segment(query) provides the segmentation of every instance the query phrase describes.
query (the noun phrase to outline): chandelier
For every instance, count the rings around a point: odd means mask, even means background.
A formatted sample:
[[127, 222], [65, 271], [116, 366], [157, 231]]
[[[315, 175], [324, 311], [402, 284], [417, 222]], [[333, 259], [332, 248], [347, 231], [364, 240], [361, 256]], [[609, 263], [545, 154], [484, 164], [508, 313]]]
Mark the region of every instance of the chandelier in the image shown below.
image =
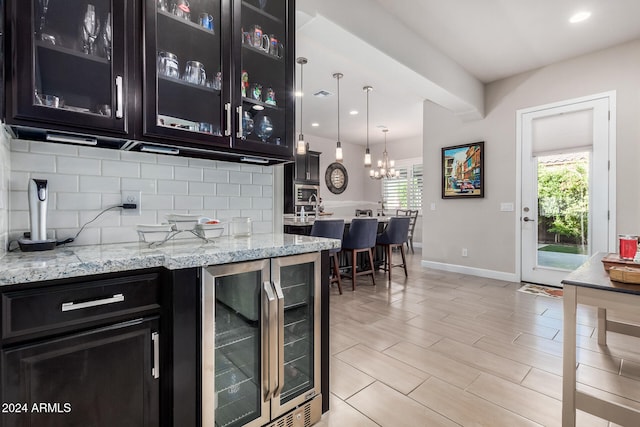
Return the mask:
[[390, 160], [388, 155], [387, 148], [387, 140], [386, 135], [389, 130], [385, 128], [381, 130], [384, 134], [384, 147], [383, 156], [382, 160], [378, 160], [377, 166], [378, 170], [370, 169], [370, 178], [375, 179], [391, 178], [395, 178], [399, 177], [399, 171], [395, 170], [395, 164], [394, 160]]

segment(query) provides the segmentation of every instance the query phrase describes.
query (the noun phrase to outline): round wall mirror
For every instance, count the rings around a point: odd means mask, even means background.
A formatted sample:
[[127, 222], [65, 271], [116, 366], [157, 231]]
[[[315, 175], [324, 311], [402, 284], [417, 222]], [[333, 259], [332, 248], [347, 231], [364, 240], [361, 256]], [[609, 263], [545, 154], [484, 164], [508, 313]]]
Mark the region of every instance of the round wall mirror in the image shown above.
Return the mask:
[[329, 190], [330, 191], [335, 194], [340, 194], [346, 190], [348, 183], [348, 175], [346, 170], [341, 163], [334, 162], [328, 166], [325, 175], [325, 182]]

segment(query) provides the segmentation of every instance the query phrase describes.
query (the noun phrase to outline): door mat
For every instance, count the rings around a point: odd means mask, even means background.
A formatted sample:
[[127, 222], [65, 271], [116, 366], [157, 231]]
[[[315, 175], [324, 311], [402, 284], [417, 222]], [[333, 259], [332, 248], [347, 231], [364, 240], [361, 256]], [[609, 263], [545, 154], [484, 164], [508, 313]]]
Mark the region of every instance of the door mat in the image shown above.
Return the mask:
[[518, 291], [535, 295], [544, 296], [554, 298], [562, 298], [563, 294], [563, 290], [558, 288], [539, 285], [529, 284], [525, 284], [519, 288]]

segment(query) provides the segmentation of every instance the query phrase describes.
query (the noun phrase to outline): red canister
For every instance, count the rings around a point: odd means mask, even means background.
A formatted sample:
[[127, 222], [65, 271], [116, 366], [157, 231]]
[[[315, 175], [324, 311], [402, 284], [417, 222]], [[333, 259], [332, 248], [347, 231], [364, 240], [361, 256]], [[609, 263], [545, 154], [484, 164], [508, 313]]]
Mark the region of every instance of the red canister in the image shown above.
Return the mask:
[[638, 245], [638, 236], [626, 235], [619, 235], [619, 253], [621, 259], [629, 260], [633, 260], [637, 251]]

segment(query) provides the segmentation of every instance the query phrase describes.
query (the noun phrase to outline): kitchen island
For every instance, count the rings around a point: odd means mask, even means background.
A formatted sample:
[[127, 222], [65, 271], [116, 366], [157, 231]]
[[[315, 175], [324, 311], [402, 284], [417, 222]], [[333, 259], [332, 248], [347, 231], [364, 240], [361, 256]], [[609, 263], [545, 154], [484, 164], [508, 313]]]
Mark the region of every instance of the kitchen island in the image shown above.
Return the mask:
[[[305, 408], [312, 407], [315, 414], [328, 410], [328, 250], [340, 243], [333, 240], [275, 233], [239, 238], [221, 237], [210, 243], [197, 239], [181, 239], [155, 247], [142, 243], [68, 247], [46, 252], [10, 253], [0, 260], [0, 291], [2, 302], [0, 393], [2, 400], [24, 410], [2, 415], [3, 427], [22, 425], [71, 425], [202, 426], [202, 414], [215, 408], [215, 417], [231, 416], [235, 411], [217, 413], [222, 404], [237, 408], [247, 406], [237, 399], [260, 391], [265, 383], [261, 369], [252, 378], [249, 366], [240, 364], [249, 357], [260, 366], [270, 359], [259, 350], [268, 345], [260, 340], [271, 335], [271, 323], [284, 329], [284, 342], [269, 344], [270, 351], [283, 354], [285, 365], [272, 368], [291, 375], [291, 368], [306, 369], [286, 361], [308, 348], [318, 349], [307, 356], [316, 373], [300, 391]], [[274, 417], [295, 418], [301, 409], [280, 404], [280, 412], [263, 405], [253, 410], [261, 425], [270, 425]], [[253, 305], [269, 307], [269, 326], [250, 312], [238, 313], [228, 308], [244, 309]], [[284, 317], [265, 302], [272, 289], [284, 303]], [[251, 341], [226, 341], [221, 332], [247, 334]], [[35, 403], [44, 403], [56, 411], [32, 412]], [[211, 390], [202, 389], [207, 373], [213, 378]], [[215, 320], [207, 309], [212, 294], [215, 305]], [[215, 365], [201, 365], [205, 357], [215, 361]], [[274, 387], [271, 394], [274, 405], [279, 395]], [[254, 415], [247, 412], [244, 417], [248, 423]], [[218, 276], [205, 279], [207, 270]], [[293, 337], [309, 337], [295, 342]], [[239, 285], [243, 292], [233, 291]], [[238, 374], [226, 376], [235, 369]], [[237, 323], [244, 318], [244, 327]], [[257, 264], [260, 268], [249, 272]]]

